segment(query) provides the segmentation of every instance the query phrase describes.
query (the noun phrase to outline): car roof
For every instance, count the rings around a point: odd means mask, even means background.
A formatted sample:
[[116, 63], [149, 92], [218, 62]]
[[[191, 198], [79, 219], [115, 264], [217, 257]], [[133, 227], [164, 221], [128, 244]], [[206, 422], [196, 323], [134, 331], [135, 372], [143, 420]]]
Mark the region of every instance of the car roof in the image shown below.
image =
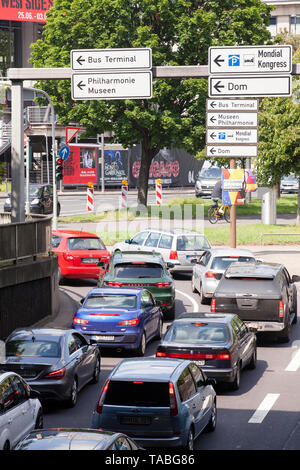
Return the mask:
[[182, 323], [186, 323], [188, 321], [192, 322], [195, 321], [199, 321], [199, 319], [202, 319], [209, 323], [230, 323], [231, 320], [236, 316], [235, 314], [227, 313], [214, 314], [210, 313], [200, 312], [193, 312], [189, 313], [187, 312], [182, 314], [175, 320], [174, 320], [172, 324]]
[[143, 291], [148, 289], [128, 288], [124, 288], [120, 289], [116, 287], [104, 287], [102, 288], [94, 288], [90, 291], [89, 292], [86, 297], [90, 296], [91, 295], [101, 294], [118, 295], [138, 295]]
[[250, 262], [237, 262], [231, 264], [226, 270], [224, 274], [225, 278], [244, 277], [250, 277], [269, 278], [273, 279], [276, 275], [283, 265], [278, 263], [272, 263]]
[[188, 230], [178, 229], [169, 230], [159, 229], [148, 229], [143, 231], [144, 232], [151, 232], [167, 234], [176, 235], [186, 235], [190, 236], [190, 235], [206, 237], [204, 234], [197, 232]]
[[118, 364], [114, 370], [111, 377], [112, 380], [128, 381], [135, 380], [141, 380], [163, 382], [169, 381], [171, 377], [179, 366], [190, 363], [181, 359], [144, 357], [142, 358], [133, 358], [125, 359]]
[[83, 231], [67, 230], [52, 230], [52, 234], [57, 235], [59, 235], [67, 238], [82, 237], [95, 238], [99, 238], [99, 236], [93, 233]]
[[128, 263], [141, 262], [150, 263], [163, 264], [163, 260], [160, 254], [151, 254], [143, 252], [144, 253], [118, 253], [114, 254], [113, 259], [113, 263], [115, 264]]
[[221, 256], [241, 256], [245, 255], [255, 257], [254, 253], [247, 249], [231, 248], [214, 248], [208, 251], [211, 251], [212, 257]]
[[19, 336], [23, 336], [28, 337], [26, 336], [43, 337], [56, 337], [56, 338], [64, 336], [67, 332], [75, 331], [75, 330], [68, 328], [64, 328], [58, 327], [60, 328], [22, 328], [16, 329], [9, 335], [8, 339], [11, 339]]

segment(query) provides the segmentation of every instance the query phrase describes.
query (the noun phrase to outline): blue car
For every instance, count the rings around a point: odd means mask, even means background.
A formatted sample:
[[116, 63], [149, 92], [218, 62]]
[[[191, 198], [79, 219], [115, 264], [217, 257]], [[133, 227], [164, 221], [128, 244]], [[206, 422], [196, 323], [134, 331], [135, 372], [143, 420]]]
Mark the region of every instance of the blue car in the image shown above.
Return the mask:
[[151, 293], [146, 289], [93, 288], [89, 293], [82, 301], [82, 306], [76, 313], [73, 319], [73, 328], [80, 332], [92, 342], [97, 343], [100, 348], [113, 348], [130, 350], [135, 354], [139, 356], [143, 356], [148, 342], [153, 339], [160, 339], [162, 334], [163, 316], [160, 306], [156, 302]]
[[195, 361], [156, 357], [123, 359], [113, 370], [105, 383], [93, 414], [91, 428], [108, 431], [116, 429], [120, 432], [125, 433], [131, 437], [144, 448], [149, 447], [184, 447], [189, 450], [193, 450], [195, 440], [202, 431], [214, 431], [216, 424], [216, 394], [214, 389], [215, 379], [207, 378]]

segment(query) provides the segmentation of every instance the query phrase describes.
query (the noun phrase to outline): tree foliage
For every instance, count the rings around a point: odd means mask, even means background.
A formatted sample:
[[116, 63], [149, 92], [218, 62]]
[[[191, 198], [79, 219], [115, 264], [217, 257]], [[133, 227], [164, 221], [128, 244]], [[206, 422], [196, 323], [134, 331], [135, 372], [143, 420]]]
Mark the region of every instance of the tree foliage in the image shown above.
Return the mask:
[[[48, 15], [42, 38], [32, 45], [32, 61], [35, 67], [68, 67], [70, 63], [70, 50], [77, 49], [151, 47], [154, 66], [171, 65], [195, 65], [207, 63], [208, 47], [214, 45], [235, 45], [262, 44], [271, 41], [270, 35], [265, 26], [269, 24], [271, 7], [258, 0], [152, 0], [56, 0]], [[138, 203], [147, 204], [148, 179], [149, 169], [153, 157], [163, 147], [177, 146], [194, 154], [204, 146], [205, 128], [205, 103], [207, 96], [207, 81], [203, 79], [158, 79], [153, 82], [153, 98], [149, 100], [78, 101], [75, 105], [71, 98], [69, 81], [55, 81], [39, 84], [52, 98], [61, 123], [77, 122], [86, 127], [86, 136], [93, 136], [109, 129], [115, 133], [115, 140], [126, 146], [141, 142], [142, 146], [142, 157], [139, 181]]]

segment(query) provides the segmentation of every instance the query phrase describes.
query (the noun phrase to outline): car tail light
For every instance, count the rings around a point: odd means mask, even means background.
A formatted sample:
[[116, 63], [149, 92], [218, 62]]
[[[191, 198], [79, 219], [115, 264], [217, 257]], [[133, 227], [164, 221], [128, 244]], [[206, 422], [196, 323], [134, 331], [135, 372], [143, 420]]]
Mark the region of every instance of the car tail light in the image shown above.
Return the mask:
[[118, 323], [122, 326], [136, 326], [139, 322], [139, 318], [134, 318], [136, 319], [133, 319], [121, 321]]
[[167, 357], [167, 353], [165, 352], [158, 352], [157, 350], [156, 355], [156, 357]]
[[54, 371], [51, 372], [44, 376], [44, 379], [53, 379], [58, 380], [64, 377], [66, 373], [66, 369], [65, 368], [61, 368], [61, 369]]
[[279, 318], [283, 318], [284, 316], [284, 305], [283, 301], [279, 301], [278, 310], [278, 314]]
[[178, 256], [177, 251], [171, 250], [170, 253], [169, 259], [172, 260], [177, 260], [178, 258]]
[[205, 277], [208, 278], [215, 278], [217, 273], [212, 271], [208, 271], [205, 273]]
[[105, 284], [107, 286], [118, 287], [124, 284], [122, 284], [122, 283], [114, 281], [106, 281]]
[[74, 258], [71, 254], [67, 253], [64, 252], [63, 255], [64, 260], [70, 263], [73, 263], [74, 262]]
[[176, 416], [178, 413], [177, 403], [174, 386], [172, 382], [169, 382], [169, 389], [170, 407], [170, 415], [172, 416]]
[[166, 357], [184, 359], [192, 359], [190, 360], [197, 359], [218, 359], [227, 360], [231, 357], [229, 353], [224, 353], [204, 354], [200, 354], [194, 353], [196, 354], [186, 353], [169, 353], [167, 352], [163, 353], [159, 353], [159, 352], [155, 354], [158, 357]]
[[73, 318], [73, 323], [79, 325], [86, 325], [90, 322], [87, 320], [86, 320], [76, 317]]
[[156, 287], [160, 288], [169, 287], [173, 284], [169, 282], [160, 282], [156, 284]]
[[110, 380], [107, 380], [103, 389], [100, 396], [96, 409], [97, 413], [100, 414], [102, 413], [104, 399], [109, 385]]
[[216, 309], [216, 299], [213, 298], [211, 301], [211, 313], [215, 313]]

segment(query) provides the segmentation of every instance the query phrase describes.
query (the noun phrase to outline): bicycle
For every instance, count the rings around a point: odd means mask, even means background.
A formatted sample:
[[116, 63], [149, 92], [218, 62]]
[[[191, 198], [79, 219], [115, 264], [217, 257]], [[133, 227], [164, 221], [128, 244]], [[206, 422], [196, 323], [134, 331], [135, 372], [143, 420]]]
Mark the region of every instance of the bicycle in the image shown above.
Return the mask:
[[211, 224], [215, 224], [218, 220], [225, 219], [225, 221], [229, 223], [230, 221], [230, 207], [227, 205], [223, 205], [223, 203], [220, 207], [217, 205], [212, 204], [208, 209], [208, 219]]

